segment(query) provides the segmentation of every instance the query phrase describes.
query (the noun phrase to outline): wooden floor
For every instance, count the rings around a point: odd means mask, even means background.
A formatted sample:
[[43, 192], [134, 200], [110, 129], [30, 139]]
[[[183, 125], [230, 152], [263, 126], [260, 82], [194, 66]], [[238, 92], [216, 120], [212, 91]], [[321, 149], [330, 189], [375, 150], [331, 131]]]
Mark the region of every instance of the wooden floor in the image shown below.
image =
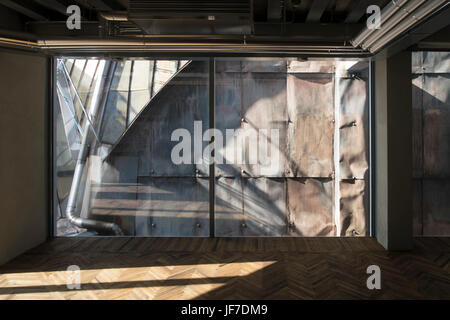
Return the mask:
[[[435, 299], [439, 298], [450, 299], [450, 238], [421, 238], [415, 240], [415, 250], [404, 253], [386, 251], [372, 238], [247, 238], [243, 239], [149, 238], [57, 238], [29, 251], [0, 268], [0, 299]], [[368, 290], [366, 286], [366, 268], [370, 265], [378, 265], [381, 269], [381, 290]], [[71, 265], [78, 265], [81, 270], [81, 288], [77, 290], [68, 290], [66, 268]]]

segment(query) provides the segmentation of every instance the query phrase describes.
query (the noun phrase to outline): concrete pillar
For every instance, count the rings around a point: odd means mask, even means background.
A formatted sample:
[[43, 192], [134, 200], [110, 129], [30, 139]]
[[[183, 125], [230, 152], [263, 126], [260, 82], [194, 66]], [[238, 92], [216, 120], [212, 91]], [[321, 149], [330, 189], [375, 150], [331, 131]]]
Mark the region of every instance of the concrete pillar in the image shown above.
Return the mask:
[[375, 182], [375, 234], [379, 243], [389, 250], [408, 250], [412, 248], [412, 91], [411, 68], [411, 52], [403, 52], [391, 57], [375, 61], [375, 170], [374, 174]]

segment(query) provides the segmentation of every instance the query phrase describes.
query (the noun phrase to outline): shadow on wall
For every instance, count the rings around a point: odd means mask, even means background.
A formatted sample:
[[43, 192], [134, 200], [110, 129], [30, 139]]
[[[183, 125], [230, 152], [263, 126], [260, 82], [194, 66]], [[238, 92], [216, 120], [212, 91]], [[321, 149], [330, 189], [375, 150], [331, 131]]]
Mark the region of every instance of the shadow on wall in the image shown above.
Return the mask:
[[[261, 64], [243, 63], [224, 65], [216, 74], [216, 127], [223, 132], [227, 129], [241, 129], [278, 128], [281, 133], [280, 145], [268, 140], [281, 157], [282, 169], [269, 176], [260, 176], [261, 163], [241, 166], [229, 164], [216, 166], [216, 236], [336, 236], [333, 213], [334, 202], [333, 179], [333, 140], [334, 130], [333, 79], [331, 74], [288, 74], [285, 60]], [[176, 142], [169, 141], [171, 133], [177, 128], [187, 128], [192, 134], [194, 121], [202, 121], [202, 132], [209, 128], [208, 102], [208, 64], [204, 61], [195, 61], [170, 81], [142, 112], [114, 149], [102, 168], [102, 180], [91, 189], [91, 213], [93, 217], [118, 223], [128, 235], [147, 236], [209, 236], [209, 202], [208, 165], [173, 165], [169, 154]], [[368, 168], [367, 83], [349, 79], [342, 83], [341, 100], [343, 119], [340, 127], [341, 145], [348, 147], [342, 155], [345, 176], [341, 182], [341, 235], [368, 235], [368, 193], [367, 172]], [[296, 95], [286, 87], [300, 80], [303, 95]], [[360, 126], [347, 125], [355, 119]], [[246, 154], [251, 150], [245, 145]], [[352, 145], [359, 147], [352, 150]]]

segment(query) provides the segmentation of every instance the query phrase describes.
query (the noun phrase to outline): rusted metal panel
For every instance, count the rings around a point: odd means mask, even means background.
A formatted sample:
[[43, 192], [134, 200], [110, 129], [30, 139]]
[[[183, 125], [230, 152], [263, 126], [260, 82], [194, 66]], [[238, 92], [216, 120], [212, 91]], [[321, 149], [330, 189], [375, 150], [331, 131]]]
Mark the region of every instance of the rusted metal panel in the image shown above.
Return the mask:
[[215, 207], [214, 211], [215, 221], [215, 235], [218, 237], [229, 237], [242, 236], [243, 234], [242, 229], [242, 224], [245, 223], [244, 213], [243, 190], [242, 178], [238, 177], [232, 178], [221, 177], [216, 179], [215, 192]]
[[428, 52], [423, 52], [423, 71], [427, 73], [450, 73], [450, 52], [434, 52], [430, 51]]
[[[200, 160], [191, 148], [191, 157], [187, 163], [175, 164], [171, 159], [172, 148], [181, 141], [171, 141], [172, 132], [177, 129], [186, 129], [190, 134], [191, 141], [187, 143], [188, 147], [194, 146], [196, 139], [194, 132], [194, 121], [201, 121], [201, 127], [198, 131], [202, 140], [202, 134], [209, 126], [209, 120], [208, 81], [204, 76], [207, 71], [207, 64], [203, 61], [195, 61], [188, 66], [177, 76], [166, 85], [152, 101], [150, 106], [143, 111], [117, 145], [110, 157], [121, 154], [135, 155], [139, 157], [139, 169], [138, 176], [195, 176], [197, 168], [201, 174], [208, 175], [209, 171], [208, 165], [194, 165], [194, 160]], [[201, 151], [206, 146], [207, 142], [199, 141], [202, 146]]]
[[450, 188], [450, 179], [423, 179], [423, 234], [427, 236], [448, 236], [450, 233]]
[[335, 66], [335, 61], [289, 61], [287, 65], [287, 72], [290, 73], [333, 73]]
[[413, 121], [413, 129], [412, 134], [413, 146], [413, 178], [421, 178], [423, 175], [423, 75], [414, 75], [412, 82], [412, 99], [413, 115], [412, 113]]
[[369, 154], [368, 150], [369, 146], [369, 139], [368, 120], [369, 116], [368, 99], [368, 88], [367, 83], [364, 79], [340, 78], [338, 82], [340, 97], [336, 97], [340, 100], [340, 145], [339, 149], [340, 155], [340, 178], [345, 179], [353, 178], [362, 179], [368, 178], [369, 166]]
[[[221, 155], [223, 159], [223, 163], [216, 163], [215, 167], [217, 176], [229, 176], [231, 177], [239, 175], [241, 169], [236, 160], [237, 153], [235, 139], [227, 136], [227, 130], [235, 130], [241, 127], [242, 110], [242, 97], [241, 74], [236, 72], [218, 72], [215, 76], [215, 128], [221, 132], [223, 137], [223, 148], [217, 148], [216, 153]], [[229, 61], [219, 61], [216, 65], [224, 69], [228, 68]]]
[[138, 196], [138, 205], [136, 209], [136, 236], [175, 237], [205, 237], [209, 236], [209, 180], [206, 178], [197, 178], [187, 177], [183, 178], [167, 177], [159, 178], [143, 177], [139, 177]]
[[215, 220], [216, 232], [216, 236], [287, 236], [287, 225], [288, 219], [286, 211], [286, 182], [284, 178], [237, 178], [217, 178], [216, 191]]
[[423, 52], [412, 52], [412, 73], [415, 74], [419, 73], [423, 73]]
[[[92, 182], [92, 186], [90, 190], [90, 218], [113, 222], [117, 224], [121, 228], [125, 235], [135, 235], [135, 212], [137, 205], [137, 181], [138, 157], [120, 156], [114, 158], [111, 162], [100, 163], [98, 166], [91, 165], [89, 169]], [[98, 170], [98, 178], [92, 178]]]
[[447, 89], [450, 88], [450, 75], [424, 75], [423, 99], [424, 117], [423, 121], [424, 125], [423, 129], [424, 165], [424, 175], [428, 177], [450, 177], [450, 91]]
[[286, 206], [286, 180], [283, 178], [243, 178], [244, 207], [244, 221], [241, 227], [241, 232], [243, 236], [286, 236], [288, 229], [288, 220]]
[[281, 73], [285, 74], [287, 71], [287, 61], [284, 59], [261, 59], [255, 58], [257, 59], [247, 59], [241, 60], [242, 72], [250, 72], [254, 73], [256, 72], [261, 73], [259, 72], [268, 73]]
[[334, 116], [333, 105], [333, 83], [332, 76], [328, 74], [288, 74], [287, 79], [288, 131], [287, 137], [288, 151], [287, 157], [289, 162], [288, 171], [285, 176], [292, 177], [329, 177], [333, 175], [333, 145], [334, 125], [333, 120]]
[[[245, 160], [241, 168], [247, 172], [250, 176], [262, 176], [279, 177], [284, 176], [286, 163], [286, 132], [287, 118], [286, 95], [286, 74], [274, 73], [250, 73], [242, 75], [242, 83], [243, 99], [242, 111], [243, 117], [238, 138], [244, 142], [246, 137], [257, 136], [257, 143], [248, 142], [244, 143], [244, 148]], [[252, 154], [256, 156], [252, 160]]]
[[287, 178], [287, 200], [289, 216], [289, 235], [296, 236], [304, 236], [308, 237], [323, 236], [336, 236], [336, 230], [333, 218], [333, 207], [334, 184], [331, 179], [295, 179]]
[[225, 58], [221, 59], [216, 59], [215, 62], [215, 70], [216, 76], [218, 73], [227, 72], [238, 72], [238, 73], [242, 71], [241, 60], [237, 60], [233, 58], [229, 59]]
[[[283, 176], [285, 169], [286, 145], [286, 125], [287, 121], [286, 102], [286, 81], [285, 74], [273, 73], [241, 73], [221, 72], [216, 74], [216, 105], [215, 110], [216, 128], [222, 132], [225, 147], [218, 151], [224, 159], [226, 163], [216, 165], [217, 175], [232, 176], [240, 175], [243, 169], [245, 175], [256, 176]], [[227, 130], [235, 130], [235, 135], [227, 136]], [[256, 140], [252, 144], [251, 137]]]
[[343, 180], [339, 182], [340, 192], [340, 216], [341, 232], [340, 236], [368, 236], [370, 231], [369, 228], [370, 223], [369, 218], [369, 186], [367, 182], [363, 180]]
[[423, 236], [423, 214], [422, 209], [423, 211], [422, 196], [422, 179], [413, 179], [413, 185], [412, 183], [413, 191], [413, 202], [412, 206], [413, 218], [413, 236]]

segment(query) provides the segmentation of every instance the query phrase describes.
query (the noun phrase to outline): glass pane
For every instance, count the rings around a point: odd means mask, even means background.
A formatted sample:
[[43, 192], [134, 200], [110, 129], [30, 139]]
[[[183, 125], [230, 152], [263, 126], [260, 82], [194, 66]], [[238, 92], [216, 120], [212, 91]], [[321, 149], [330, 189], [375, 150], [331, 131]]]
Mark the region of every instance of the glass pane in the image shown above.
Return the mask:
[[202, 134], [209, 126], [208, 60], [196, 59], [167, 59], [161, 60], [139, 59], [109, 60], [60, 58], [57, 62], [57, 102], [54, 109], [55, 154], [57, 199], [55, 216], [58, 235], [196, 236], [209, 236], [209, 166], [203, 163], [203, 155], [194, 152], [194, 138], [200, 133], [199, 148], [203, 149], [205, 144]]

